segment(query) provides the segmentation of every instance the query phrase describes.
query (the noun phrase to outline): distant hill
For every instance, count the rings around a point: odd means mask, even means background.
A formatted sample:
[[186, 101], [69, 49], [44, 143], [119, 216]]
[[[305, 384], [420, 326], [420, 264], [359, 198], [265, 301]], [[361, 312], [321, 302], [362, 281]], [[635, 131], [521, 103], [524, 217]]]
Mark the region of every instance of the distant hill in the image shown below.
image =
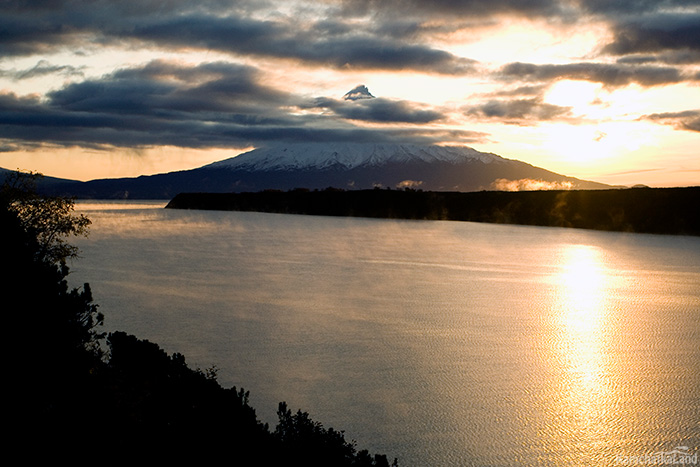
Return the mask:
[[275, 144], [195, 169], [133, 178], [103, 179], [84, 182], [51, 179], [43, 182], [41, 188], [43, 192], [89, 198], [169, 199], [182, 192], [248, 192], [269, 189], [288, 190], [296, 188], [321, 189], [329, 187], [354, 190], [381, 187], [399, 188], [410, 187], [433, 191], [457, 191], [504, 190], [542, 188], [575, 189], [604, 189], [610, 186], [562, 175], [518, 161], [464, 147], [423, 146], [395, 144], [343, 143], [298, 143], [294, 144]]
[[509, 192], [486, 191], [482, 192], [428, 192], [417, 190], [391, 190], [381, 189], [348, 191], [333, 189], [317, 191], [302, 190], [220, 194], [212, 193], [182, 193], [168, 203], [167, 208], [251, 211], [317, 215], [466, 221], [577, 228], [644, 233], [691, 235], [700, 236], [700, 211], [691, 207], [700, 205], [700, 187], [687, 188], [646, 188], [590, 190]]

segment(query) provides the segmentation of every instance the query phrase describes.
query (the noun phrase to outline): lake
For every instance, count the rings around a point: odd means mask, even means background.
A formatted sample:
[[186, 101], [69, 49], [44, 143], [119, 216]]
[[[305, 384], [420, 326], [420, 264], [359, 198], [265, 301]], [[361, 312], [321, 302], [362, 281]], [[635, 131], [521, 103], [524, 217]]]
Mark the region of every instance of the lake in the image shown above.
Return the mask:
[[83, 202], [75, 207], [93, 220], [90, 237], [73, 241], [83, 253], [71, 266], [70, 284], [90, 283], [107, 331], [122, 330], [158, 344], [169, 353], [181, 352], [191, 367], [217, 368], [220, 384], [246, 388], [260, 419], [275, 426], [277, 403], [285, 400], [291, 409], [308, 411], [312, 419], [341, 431], [360, 448], [398, 458], [400, 466], [594, 466], [647, 464], [660, 455], [692, 461], [700, 448], [700, 238], [600, 232], [567, 229], [454, 222], [321, 217], [261, 213], [165, 210], [165, 202]]

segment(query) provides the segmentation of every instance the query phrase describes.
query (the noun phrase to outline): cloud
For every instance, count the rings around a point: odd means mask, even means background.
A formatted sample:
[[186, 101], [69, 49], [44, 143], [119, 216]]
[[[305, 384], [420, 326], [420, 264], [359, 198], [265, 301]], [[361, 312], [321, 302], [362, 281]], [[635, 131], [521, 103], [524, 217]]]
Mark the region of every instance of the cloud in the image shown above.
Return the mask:
[[66, 110], [118, 114], [148, 115], [163, 118], [180, 118], [179, 113], [204, 113], [208, 112], [236, 114], [252, 114], [273, 116], [276, 107], [288, 103], [288, 96], [280, 91], [260, 84], [258, 71], [253, 67], [222, 62], [208, 63], [196, 66], [188, 66], [166, 61], [156, 60], [142, 67], [122, 69], [102, 78], [75, 83], [47, 94], [52, 106]]
[[40, 76], [55, 74], [66, 76], [83, 76], [83, 72], [81, 68], [74, 67], [69, 65], [53, 65], [46, 60], [40, 60], [34, 67], [22, 70], [0, 70], [0, 76], [8, 77], [14, 80], [20, 80], [32, 78]]
[[410, 180], [408, 179], [400, 182], [396, 184], [396, 187], [400, 189], [404, 189], [408, 188], [410, 189], [414, 189], [418, 188], [423, 185], [424, 182], [419, 180], [418, 181], [414, 180]]
[[504, 123], [522, 125], [531, 125], [541, 121], [547, 121], [571, 115], [571, 108], [544, 103], [541, 97], [534, 98], [507, 100], [497, 100], [493, 99], [479, 105], [468, 107], [465, 111], [465, 115], [484, 119], [499, 120]]
[[300, 29], [299, 24], [282, 21], [261, 21], [247, 18], [198, 16], [194, 17], [175, 18], [157, 23], [149, 23], [129, 31], [129, 38], [152, 42], [159, 46], [211, 49], [232, 53], [297, 60], [305, 63], [336, 68], [398, 70], [409, 70], [448, 74], [465, 74], [473, 71], [474, 61], [456, 56], [448, 52], [424, 45], [408, 43], [374, 35], [362, 30], [336, 28], [330, 33], [325, 22], [316, 23]]
[[[4, 147], [45, 143], [91, 147], [139, 147], [163, 144], [184, 147], [222, 147], [246, 145], [274, 139], [324, 141], [336, 140], [477, 143], [489, 136], [479, 131], [459, 130], [466, 123], [483, 121], [522, 125], [571, 118], [571, 108], [546, 103], [542, 95], [553, 82], [565, 79], [593, 81], [612, 88], [630, 85], [655, 86], [700, 81], [700, 73], [692, 65], [700, 63], [698, 0], [530, 0], [435, 0], [326, 0], [310, 2], [283, 2], [251, 0], [181, 0], [104, 2], [91, 0], [56, 0], [31, 2], [2, 2], [0, 9], [0, 54], [6, 63], [23, 63], [0, 71], [6, 82], [49, 76], [72, 78], [70, 84], [53, 83], [54, 89], [42, 96], [31, 97], [5, 93], [0, 98], [0, 144]], [[463, 79], [465, 92], [483, 84], [500, 86], [500, 90], [480, 95], [469, 103], [456, 123], [454, 108], [372, 96], [367, 88], [358, 87], [344, 97], [318, 97], [281, 91], [260, 70], [274, 66], [299, 68], [308, 76], [318, 68], [332, 69], [334, 80], [342, 72], [372, 71], [407, 72]], [[478, 43], [487, 28], [501, 24], [523, 24], [522, 20], [550, 23], [551, 32], [565, 31], [562, 25], [575, 26], [603, 21], [613, 32], [612, 39], [581, 62], [565, 64], [509, 63], [493, 72], [447, 45], [453, 40]], [[220, 61], [192, 65], [160, 59], [93, 77], [103, 64], [76, 67], [68, 54], [99, 57], [105, 51], [137, 50], [136, 58], [159, 53], [200, 61], [204, 51]], [[698, 124], [692, 115], [654, 114], [644, 118], [695, 132]]]
[[67, 31], [61, 31], [60, 24], [43, 24], [39, 22], [32, 21], [30, 17], [16, 17], [0, 14], [0, 50], [1, 56], [28, 55], [42, 53], [57, 49], [60, 45], [73, 43], [77, 41], [75, 35]]
[[645, 115], [642, 119], [653, 121], [672, 126], [677, 129], [696, 132], [700, 132], [700, 110], [690, 110], [688, 111], [679, 112], [659, 113]]
[[512, 180], [504, 179], [497, 179], [492, 183], [490, 189], [498, 191], [529, 191], [552, 190], [571, 190], [573, 187], [573, 183], [568, 181], [560, 182], [549, 182], [541, 180], [527, 179]]
[[544, 85], [529, 85], [516, 87], [511, 89], [503, 88], [497, 90], [489, 94], [486, 96], [499, 97], [532, 96], [539, 97], [541, 98], [546, 90], [550, 87], [547, 83]]
[[700, 63], [700, 50], [693, 50], [683, 49], [681, 50], [667, 50], [651, 54], [644, 53], [624, 55], [617, 59], [617, 62], [623, 64], [635, 64], [633, 65], [652, 63], [662, 63], [674, 65], [690, 65]]
[[421, 17], [450, 17], [487, 17], [504, 14], [528, 16], [547, 17], [565, 15], [570, 8], [569, 3], [556, 0], [532, 0], [528, 1], [516, 0], [435, 0], [428, 2], [417, 0], [340, 0], [346, 14], [364, 15], [371, 11], [394, 16], [399, 12], [403, 15], [413, 15]]
[[616, 55], [622, 55], [640, 53], [651, 53], [672, 50], [685, 50], [700, 51], [700, 12], [696, 11], [695, 13], [660, 13], [646, 16], [616, 25], [615, 30], [614, 40], [605, 46], [604, 52]]
[[546, 82], [564, 79], [598, 82], [608, 87], [622, 87], [633, 83], [648, 87], [669, 84], [674, 84], [686, 81], [697, 81], [696, 77], [682, 73], [678, 68], [659, 66], [639, 66], [619, 63], [613, 64], [589, 62], [565, 64], [536, 64], [516, 62], [503, 66], [500, 71], [501, 79], [535, 82]]
[[4, 2], [0, 10], [0, 55], [27, 55], [67, 49], [99, 47], [110, 44], [147, 43], [163, 48], [197, 48], [238, 54], [292, 59], [327, 66], [342, 67], [417, 70], [451, 74], [465, 74], [473, 71], [474, 62], [416, 41], [476, 26], [490, 24], [505, 15], [531, 19], [564, 20], [571, 24], [592, 15], [606, 19], [616, 28], [617, 37], [607, 50], [622, 54], [658, 48], [697, 48], [698, 13], [696, 0], [635, 1], [579, 0], [439, 0], [428, 2], [417, 0], [327, 0], [304, 5], [287, 4], [277, 8], [274, 2], [202, 0], [194, 3], [185, 0], [97, 2], [89, 0], [58, 0], [51, 2]]
[[646, 14], [652, 14], [660, 12], [691, 8], [697, 6], [696, 0], [595, 0], [577, 0], [580, 7], [586, 11], [593, 13], [603, 14], [607, 14], [611, 16], [636, 16]]
[[[605, 19], [609, 24], [613, 33], [613, 39], [602, 47], [602, 53], [624, 57], [631, 55], [643, 55], [648, 59], [653, 57], [660, 62], [678, 64], [700, 63], [700, 7], [696, 0], [669, 0], [659, 1], [637, 0], [581, 0], [580, 4], [583, 11]], [[631, 61], [637, 57], [630, 57]]]
[[377, 31], [371, 24], [365, 27], [352, 26], [322, 17], [304, 21], [292, 16], [273, 15], [262, 19], [241, 6], [250, 8], [250, 4], [235, 2], [225, 10], [222, 3], [213, 1], [187, 7], [187, 2], [165, 2], [157, 10], [128, 1], [112, 3], [77, 1], [67, 2], [45, 3], [34, 9], [4, 6], [0, 10], [0, 31], [0, 55], [26, 55], [66, 49], [102, 47], [109, 44], [137, 47], [150, 46], [162, 49], [213, 50], [231, 54], [294, 60], [318, 66], [359, 69], [407, 70], [446, 74], [464, 74], [473, 72], [475, 61], [426, 45], [398, 40]]
[[362, 99], [351, 101], [344, 101], [327, 98], [318, 98], [306, 108], [321, 108], [331, 110], [335, 115], [346, 119], [382, 123], [404, 123], [425, 124], [445, 119], [446, 115], [436, 110], [423, 109], [420, 104], [402, 100], [391, 100], [382, 98]]
[[[192, 66], [179, 63], [156, 60], [142, 66], [122, 69], [100, 78], [69, 84], [44, 96], [21, 96], [11, 93], [0, 94], [0, 132], [6, 143], [33, 145], [40, 143], [101, 148], [120, 147], [145, 147], [159, 145], [199, 148], [253, 145], [265, 140], [308, 141], [395, 141], [426, 143], [439, 141], [449, 134], [450, 138], [465, 142], [483, 139], [484, 133], [421, 128], [422, 124], [443, 118], [439, 112], [421, 109], [418, 104], [384, 99], [346, 101], [321, 98], [319, 102], [307, 105], [304, 99], [261, 84], [262, 76], [255, 67], [225, 62], [213, 62]], [[389, 123], [409, 123], [415, 125], [398, 128], [362, 128], [353, 124], [355, 120]], [[290, 112], [290, 108], [323, 109], [330, 110], [331, 114]]]
[[572, 118], [572, 108], [568, 106], [560, 106], [544, 102], [544, 95], [550, 87], [550, 83], [542, 84], [500, 88], [492, 92], [473, 95], [470, 101], [481, 100], [481, 102], [463, 107], [462, 111], [467, 117], [481, 121], [487, 120], [500, 122], [506, 124], [525, 126], [535, 125], [539, 122]]

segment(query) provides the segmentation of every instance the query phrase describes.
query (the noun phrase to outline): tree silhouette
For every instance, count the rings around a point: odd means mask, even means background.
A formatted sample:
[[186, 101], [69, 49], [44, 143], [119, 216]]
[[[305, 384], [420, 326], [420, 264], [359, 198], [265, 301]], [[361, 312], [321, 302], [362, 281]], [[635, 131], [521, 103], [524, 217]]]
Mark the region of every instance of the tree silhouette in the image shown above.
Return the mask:
[[11, 211], [16, 213], [24, 230], [35, 238], [38, 244], [37, 255], [41, 258], [53, 263], [63, 262], [67, 259], [77, 256], [78, 248], [68, 243], [67, 238], [73, 236], [86, 236], [91, 221], [83, 215], [74, 215], [74, 199], [56, 196], [50, 197], [39, 195], [36, 188], [36, 181], [42, 175], [34, 172], [27, 173], [16, 171], [6, 177], [0, 191], [0, 201]]
[[[280, 402], [277, 413], [279, 421], [275, 433], [282, 443], [282, 452], [285, 458], [294, 459], [307, 466], [319, 466], [389, 467], [386, 455], [379, 455], [371, 456], [366, 449], [357, 453], [355, 443], [346, 441], [343, 432], [330, 428], [326, 429], [320, 422], [313, 421], [307, 412], [297, 411], [294, 415], [285, 402]], [[397, 465], [396, 459], [393, 465]]]
[[[56, 439], [75, 428], [71, 420], [88, 420], [100, 398], [98, 390], [93, 390], [95, 380], [92, 376], [101, 364], [103, 355], [98, 340], [101, 335], [97, 330], [103, 319], [92, 299], [91, 291], [87, 283], [82, 289], [70, 288], [66, 280], [68, 270], [63, 252], [73, 251], [55, 247], [57, 236], [44, 236], [43, 224], [31, 225], [31, 216], [22, 218], [18, 204], [30, 199], [17, 196], [17, 192], [5, 185], [0, 191], [0, 244], [4, 246], [2, 275], [0, 286], [5, 332], [3, 343], [7, 350], [6, 355], [10, 410], [5, 420], [17, 439], [13, 447]], [[60, 221], [60, 216], [53, 219]]]

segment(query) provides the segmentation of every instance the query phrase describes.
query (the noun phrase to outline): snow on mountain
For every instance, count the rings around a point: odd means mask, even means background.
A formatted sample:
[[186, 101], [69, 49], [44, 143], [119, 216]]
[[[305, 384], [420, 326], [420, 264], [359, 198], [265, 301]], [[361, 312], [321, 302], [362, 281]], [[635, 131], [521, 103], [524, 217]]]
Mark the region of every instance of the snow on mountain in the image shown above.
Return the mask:
[[333, 168], [350, 169], [360, 167], [379, 166], [391, 163], [426, 162], [440, 162], [456, 163], [480, 161], [487, 164], [506, 160], [496, 155], [480, 152], [468, 147], [434, 146], [422, 146], [405, 144], [351, 143], [297, 143], [293, 144], [275, 145], [259, 148], [243, 154], [207, 165], [205, 168], [222, 168], [248, 170], [282, 170], [329, 169]]

